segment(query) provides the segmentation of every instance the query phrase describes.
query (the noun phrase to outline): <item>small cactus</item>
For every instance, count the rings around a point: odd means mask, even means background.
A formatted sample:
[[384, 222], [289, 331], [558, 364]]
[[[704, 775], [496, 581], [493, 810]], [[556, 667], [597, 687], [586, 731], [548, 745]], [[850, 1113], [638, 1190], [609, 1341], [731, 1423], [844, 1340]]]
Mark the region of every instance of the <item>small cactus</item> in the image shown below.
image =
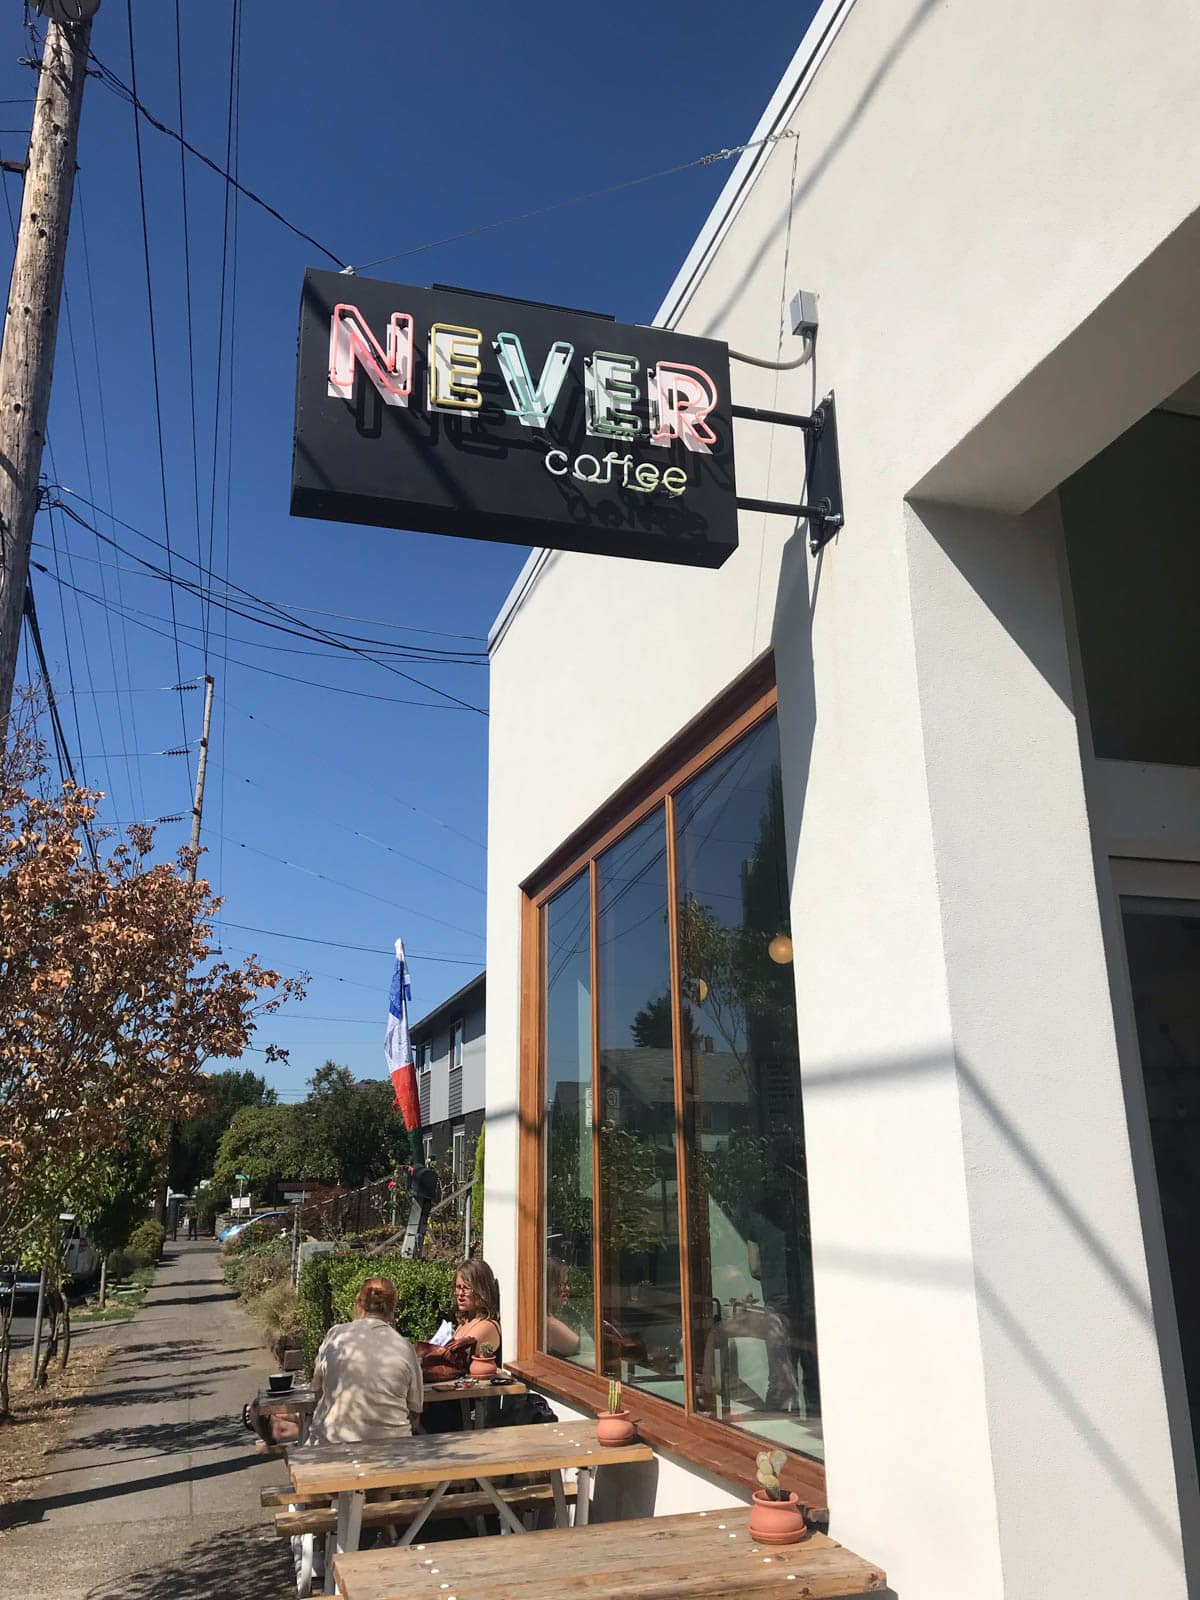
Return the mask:
[[756, 1458], [757, 1472], [757, 1480], [771, 1500], [780, 1501], [784, 1499], [784, 1492], [780, 1483], [779, 1474], [786, 1463], [787, 1457], [785, 1451], [777, 1450], [759, 1453]]
[[619, 1414], [622, 1409], [622, 1384], [616, 1380], [610, 1380], [608, 1387], [608, 1402], [607, 1409], [610, 1414], [615, 1415]]

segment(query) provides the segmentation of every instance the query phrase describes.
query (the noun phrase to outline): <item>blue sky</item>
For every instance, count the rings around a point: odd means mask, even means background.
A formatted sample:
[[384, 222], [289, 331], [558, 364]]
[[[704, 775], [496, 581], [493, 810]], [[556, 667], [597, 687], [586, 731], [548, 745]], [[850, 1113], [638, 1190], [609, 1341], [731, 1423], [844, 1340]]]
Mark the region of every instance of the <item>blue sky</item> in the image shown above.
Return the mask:
[[[193, 757], [154, 754], [199, 738], [202, 692], [163, 688], [204, 673], [204, 638], [217, 684], [202, 869], [223, 894], [222, 948], [314, 974], [307, 1002], [261, 1028], [256, 1043], [286, 1043], [291, 1063], [262, 1070], [283, 1094], [300, 1093], [311, 1070], [328, 1056], [379, 1076], [392, 939], [401, 933], [411, 954], [416, 1016], [463, 984], [484, 965], [487, 718], [443, 697], [487, 708], [486, 662], [381, 665], [268, 630], [174, 589], [177, 669], [170, 588], [137, 561], [165, 564], [168, 533], [175, 573], [194, 578], [212, 546], [215, 577], [304, 613], [311, 623], [411, 646], [476, 653], [527, 552], [520, 548], [290, 518], [288, 508], [297, 316], [303, 269], [331, 262], [244, 198], [232, 208], [226, 244], [224, 181], [189, 156], [185, 214], [178, 144], [142, 121], [141, 138], [161, 404], [167, 511], [164, 515], [132, 108], [100, 79], [88, 79], [45, 475], [82, 517], [123, 551], [59, 512], [38, 516], [34, 594], [68, 736], [110, 824], [184, 814], [158, 830], [163, 850], [186, 843]], [[681, 6], [403, 5], [394, 0], [242, 4], [236, 123], [236, 174], [298, 227], [353, 265], [408, 251], [371, 274], [417, 284], [442, 283], [611, 312], [624, 321], [649, 321], [731, 167], [719, 162], [433, 249], [418, 248], [498, 219], [673, 166], [747, 139], [813, 10], [761, 0]], [[229, 125], [232, 0], [181, 0], [183, 125], [187, 138], [223, 166]], [[158, 119], [180, 126], [174, 6], [170, 0], [132, 0], [138, 96]], [[17, 59], [33, 53], [15, 5], [0, 41], [0, 154], [22, 159], [35, 75]], [[128, 0], [102, 0], [92, 49], [125, 84], [130, 81]], [[10, 216], [19, 211], [20, 178], [4, 177]], [[224, 259], [225, 335], [219, 338]]]

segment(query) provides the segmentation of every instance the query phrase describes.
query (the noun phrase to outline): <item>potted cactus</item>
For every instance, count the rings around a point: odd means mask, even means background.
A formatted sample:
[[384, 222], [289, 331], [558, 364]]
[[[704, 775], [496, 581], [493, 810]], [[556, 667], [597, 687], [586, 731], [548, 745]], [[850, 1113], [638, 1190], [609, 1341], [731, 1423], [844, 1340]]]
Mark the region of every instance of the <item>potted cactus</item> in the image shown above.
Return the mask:
[[782, 1490], [779, 1475], [787, 1460], [786, 1452], [775, 1450], [758, 1454], [756, 1460], [759, 1488], [754, 1490], [749, 1525], [750, 1537], [761, 1544], [788, 1544], [798, 1542], [807, 1535], [805, 1510], [795, 1492]]
[[619, 1381], [610, 1380], [608, 1388], [608, 1402], [606, 1411], [598, 1415], [597, 1439], [601, 1445], [612, 1446], [626, 1445], [634, 1440], [635, 1428], [628, 1411], [622, 1405], [622, 1387]]
[[497, 1350], [495, 1345], [484, 1341], [477, 1346], [476, 1354], [471, 1358], [469, 1369], [470, 1377], [478, 1379], [490, 1379], [496, 1377], [498, 1369], [496, 1359]]

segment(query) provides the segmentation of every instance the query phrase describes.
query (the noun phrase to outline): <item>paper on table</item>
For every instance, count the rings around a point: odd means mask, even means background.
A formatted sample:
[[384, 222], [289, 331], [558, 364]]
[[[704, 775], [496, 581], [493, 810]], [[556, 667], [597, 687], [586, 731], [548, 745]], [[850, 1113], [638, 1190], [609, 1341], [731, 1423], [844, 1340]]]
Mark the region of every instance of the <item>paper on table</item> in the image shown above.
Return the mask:
[[453, 1341], [454, 1331], [452, 1324], [444, 1319], [429, 1342], [435, 1346], [444, 1347]]

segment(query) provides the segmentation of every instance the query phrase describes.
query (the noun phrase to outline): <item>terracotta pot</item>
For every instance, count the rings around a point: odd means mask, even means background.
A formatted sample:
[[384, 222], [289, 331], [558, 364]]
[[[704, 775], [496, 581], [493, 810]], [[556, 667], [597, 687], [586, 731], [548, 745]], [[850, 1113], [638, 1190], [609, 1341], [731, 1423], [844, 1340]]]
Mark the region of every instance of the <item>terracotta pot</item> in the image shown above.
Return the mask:
[[749, 1522], [750, 1537], [758, 1543], [769, 1545], [791, 1544], [802, 1540], [808, 1532], [798, 1494], [790, 1491], [785, 1500], [771, 1500], [763, 1490], [754, 1490]]
[[635, 1435], [635, 1426], [626, 1408], [616, 1413], [600, 1413], [597, 1418], [597, 1436], [599, 1444], [607, 1446], [621, 1446], [633, 1442]]
[[470, 1362], [469, 1368], [470, 1376], [479, 1379], [493, 1378], [497, 1375], [498, 1369], [496, 1361], [492, 1359], [473, 1357]]

